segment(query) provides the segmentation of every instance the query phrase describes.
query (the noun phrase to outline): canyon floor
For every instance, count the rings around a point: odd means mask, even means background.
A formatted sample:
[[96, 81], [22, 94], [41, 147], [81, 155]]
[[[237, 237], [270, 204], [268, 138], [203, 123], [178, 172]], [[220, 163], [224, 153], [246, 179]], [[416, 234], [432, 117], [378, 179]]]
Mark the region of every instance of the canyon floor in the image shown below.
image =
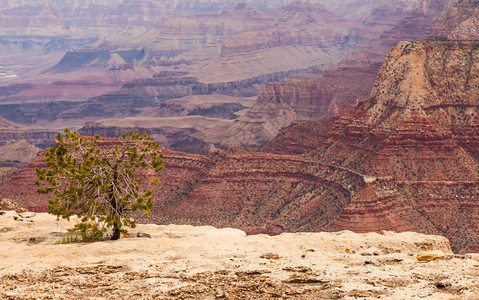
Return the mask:
[[348, 231], [333, 233], [285, 233], [277, 236], [248, 235], [238, 229], [221, 229], [180, 225], [140, 225], [130, 231], [130, 237], [114, 241], [83, 243], [56, 244], [68, 235], [75, 221], [58, 220], [53, 216], [41, 213], [2, 211], [0, 218], [0, 299], [256, 299], [356, 299], [360, 298], [405, 299], [479, 299], [479, 254], [456, 255], [452, 253], [447, 238], [408, 232], [400, 233], [389, 232], [358, 234]]

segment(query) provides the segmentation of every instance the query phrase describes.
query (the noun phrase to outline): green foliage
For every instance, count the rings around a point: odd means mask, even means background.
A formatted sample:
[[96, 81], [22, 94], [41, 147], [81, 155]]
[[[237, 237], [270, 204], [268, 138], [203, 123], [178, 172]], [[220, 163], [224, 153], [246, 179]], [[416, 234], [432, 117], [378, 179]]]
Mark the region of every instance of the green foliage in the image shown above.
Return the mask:
[[[111, 229], [113, 232], [112, 239], [119, 239], [121, 232], [126, 232], [125, 227], [135, 228], [135, 221], [131, 216], [131, 212], [144, 211], [147, 216], [153, 207], [153, 189], [144, 188], [143, 180], [138, 171], [142, 169], [146, 172], [155, 173], [161, 171], [164, 167], [158, 144], [145, 133], [141, 135], [137, 132], [130, 131], [128, 136], [124, 134], [119, 144], [109, 149], [103, 149], [98, 146], [99, 135], [92, 138], [82, 137], [77, 133], [65, 128], [65, 136], [58, 134], [56, 145], [48, 149], [45, 155], [46, 169], [36, 169], [38, 180], [34, 183], [39, 187], [37, 192], [43, 194], [53, 193], [54, 197], [48, 204], [48, 213], [68, 219], [75, 214], [81, 218], [81, 223], [76, 225], [82, 235], [82, 239], [99, 240]], [[145, 180], [150, 181], [151, 185], [158, 185], [158, 179], [153, 176], [146, 176]]]
[[98, 236], [95, 232], [91, 231], [72, 231], [74, 232], [70, 232], [54, 243], [56, 245], [62, 244], [79, 243], [85, 243], [98, 241], [104, 239], [102, 233], [102, 236]]
[[77, 233], [68, 233], [68, 234], [62, 237], [63, 238], [55, 242], [55, 245], [66, 244], [74, 243], [78, 243], [82, 242], [82, 240], [81, 236]]

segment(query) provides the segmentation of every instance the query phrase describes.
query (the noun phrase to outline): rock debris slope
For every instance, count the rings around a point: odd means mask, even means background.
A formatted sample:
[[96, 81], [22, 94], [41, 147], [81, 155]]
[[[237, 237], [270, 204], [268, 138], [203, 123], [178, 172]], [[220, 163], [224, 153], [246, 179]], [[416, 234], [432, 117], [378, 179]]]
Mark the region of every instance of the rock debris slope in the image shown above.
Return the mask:
[[[343, 117], [306, 126], [296, 125], [282, 131], [280, 135], [266, 147], [276, 154], [234, 149], [212, 150], [208, 156], [191, 156], [177, 152], [168, 152], [165, 158], [166, 170], [162, 175], [157, 204], [149, 222], [203, 225], [240, 228], [250, 233], [280, 233], [284, 231], [335, 231], [347, 229], [358, 232], [387, 230], [402, 231], [413, 231], [444, 235], [449, 238], [455, 252], [479, 252], [479, 235], [477, 230], [479, 223], [478, 187], [479, 155], [479, 103], [477, 98], [479, 83], [479, 42], [426, 41], [422, 42], [402, 42], [390, 51], [381, 67], [369, 99]], [[18, 200], [21, 205], [30, 209], [44, 210], [46, 203], [34, 194], [34, 166], [41, 165], [40, 159], [35, 161], [0, 192], [0, 196]], [[176, 165], [181, 165], [180, 169], [168, 168], [169, 159]]]
[[273, 237], [264, 235], [247, 236], [238, 229], [218, 229], [211, 227], [141, 225], [128, 237], [115, 242], [108, 241], [89, 244], [54, 244], [66, 236], [75, 221], [56, 220], [55, 216], [25, 212], [5, 211], [0, 217], [0, 248], [5, 251], [0, 252], [0, 299], [111, 299], [115, 298], [142, 299], [352, 299], [358, 298], [407, 299], [417, 297], [433, 299], [475, 299], [479, 291], [479, 257], [473, 254], [453, 255], [448, 242], [444, 237], [410, 233], [384, 232], [380, 233], [358, 234], [347, 231], [332, 233], [307, 233], [285, 234]]

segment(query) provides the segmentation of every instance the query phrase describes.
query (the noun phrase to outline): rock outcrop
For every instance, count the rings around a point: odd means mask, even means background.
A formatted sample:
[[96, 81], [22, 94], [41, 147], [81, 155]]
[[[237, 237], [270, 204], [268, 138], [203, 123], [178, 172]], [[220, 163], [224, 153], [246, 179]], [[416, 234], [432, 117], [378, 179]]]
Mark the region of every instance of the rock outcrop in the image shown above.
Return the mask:
[[479, 6], [477, 1], [469, 0], [464, 0], [462, 1], [458, 1], [443, 14], [436, 25], [433, 33], [433, 37], [438, 39], [461, 40], [475, 40], [479, 39]]
[[453, 255], [448, 240], [443, 237], [409, 232], [401, 233], [389, 232], [358, 234], [352, 232], [283, 234], [278, 236], [247, 235], [241, 230], [171, 225], [164, 226], [141, 224], [130, 230], [129, 238], [123, 238], [113, 243], [106, 241], [90, 243], [86, 252], [85, 244], [67, 243], [75, 233], [69, 232], [76, 221], [76, 216], [69, 221], [45, 214], [6, 212], [0, 213], [0, 248], [9, 250], [2, 252], [0, 263], [0, 298], [59, 298], [64, 299], [99, 298], [128, 298], [183, 299], [187, 298], [266, 299], [285, 298], [289, 299], [388, 298], [425, 298], [444, 299], [452, 297], [471, 299], [479, 292], [477, 279], [478, 255]]
[[21, 208], [18, 204], [11, 200], [5, 198], [1, 198], [3, 199], [0, 199], [0, 211], [16, 211], [17, 213], [26, 212], [27, 210], [23, 208]]

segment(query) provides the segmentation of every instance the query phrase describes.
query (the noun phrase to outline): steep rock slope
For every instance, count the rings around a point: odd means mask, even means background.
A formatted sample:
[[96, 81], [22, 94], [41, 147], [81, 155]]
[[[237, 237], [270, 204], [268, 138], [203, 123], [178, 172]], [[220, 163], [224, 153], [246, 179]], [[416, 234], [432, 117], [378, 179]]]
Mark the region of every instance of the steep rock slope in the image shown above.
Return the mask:
[[[364, 178], [361, 188], [353, 191], [350, 204], [345, 207], [340, 218], [326, 227], [332, 230], [343, 228], [364, 231], [388, 228], [398, 230], [424, 230], [430, 232], [440, 232], [450, 237], [456, 250], [469, 247], [477, 250], [478, 238], [471, 228], [477, 227], [478, 199], [478, 167], [477, 136], [479, 104], [477, 100], [477, 69], [478, 42], [414, 42], [400, 44], [389, 53], [380, 71], [370, 98], [354, 111], [327, 127], [331, 132], [328, 136], [324, 132], [324, 124], [318, 123], [306, 137], [319, 136], [319, 146], [308, 155], [328, 165], [355, 172]], [[303, 126], [294, 126], [287, 130], [267, 147], [279, 153], [289, 153], [291, 148], [279, 146], [286, 140], [288, 145], [301, 144]]]
[[261, 226], [267, 232], [283, 229], [295, 231], [351, 229], [362, 232], [382, 230], [412, 230], [443, 234], [449, 237], [456, 251], [477, 249], [479, 238], [474, 229], [478, 223], [478, 146], [479, 104], [476, 96], [479, 79], [477, 69], [478, 42], [404, 42], [395, 47], [387, 56], [381, 68], [369, 100], [350, 113], [328, 125], [318, 126], [319, 130], [330, 129], [330, 133], [320, 132], [316, 136], [313, 129], [304, 139], [319, 139], [318, 144], [308, 154], [300, 156], [259, 154], [236, 151], [223, 157], [210, 172], [206, 179], [169, 213], [173, 218], [167, 220], [198, 223], [226, 224], [246, 228], [254, 232]]
[[463, 0], [458, 2], [448, 9], [439, 20], [435, 27], [433, 34], [434, 37], [439, 39], [462, 40], [475, 40], [479, 39], [479, 2], [472, 0]]
[[227, 131], [230, 138], [223, 140], [221, 144], [232, 145], [241, 145], [255, 147], [263, 145], [275, 137], [280, 129], [288, 126], [294, 121], [315, 121], [319, 119], [345, 114], [358, 103], [367, 98], [374, 81], [380, 65], [374, 64], [366, 67], [361, 66], [343, 67], [333, 71], [318, 80], [292, 79], [267, 84], [261, 92], [255, 105], [244, 113]]
[[[403, 42], [390, 51], [381, 67], [369, 99], [343, 117], [311, 125], [307, 127], [297, 125], [283, 131], [277, 139], [287, 141], [283, 146], [275, 146], [275, 140], [267, 146], [277, 154], [256, 152], [230, 148], [219, 150], [212, 149], [208, 156], [193, 156], [165, 150], [167, 166], [162, 178], [163, 184], [151, 220], [161, 223], [209, 224], [224, 227], [239, 227], [250, 233], [279, 233], [283, 231], [333, 231], [345, 229], [361, 232], [386, 230], [405, 231], [418, 231], [444, 235], [449, 238], [455, 251], [479, 251], [479, 235], [475, 229], [479, 223], [479, 174], [479, 104], [477, 100], [479, 42], [430, 42]], [[29, 208], [44, 209], [45, 202], [32, 203], [34, 189], [33, 180], [33, 167], [42, 163], [37, 159], [3, 190], [0, 196], [18, 200], [21, 205]], [[307, 151], [298, 151], [304, 144]], [[168, 168], [168, 161], [174, 162]]]
[[[321, 68], [319, 74], [306, 73], [303, 78], [295, 75], [294, 80], [285, 80], [279, 83], [269, 84], [263, 89], [256, 104], [233, 125], [229, 132], [232, 137], [223, 143], [230, 144], [241, 144], [249, 146], [261, 146], [275, 136], [281, 128], [286, 127], [294, 121], [314, 121], [322, 118], [342, 115], [348, 111], [367, 96], [373, 84], [379, 66], [385, 54], [400, 41], [424, 39], [429, 37], [437, 20], [450, 5], [453, 0], [423, 0], [417, 1], [379, 2], [375, 3], [369, 15], [360, 22], [356, 29], [361, 40], [357, 48], [350, 51], [338, 62], [334, 62]], [[321, 79], [311, 79], [307, 77], [316, 77]]]

